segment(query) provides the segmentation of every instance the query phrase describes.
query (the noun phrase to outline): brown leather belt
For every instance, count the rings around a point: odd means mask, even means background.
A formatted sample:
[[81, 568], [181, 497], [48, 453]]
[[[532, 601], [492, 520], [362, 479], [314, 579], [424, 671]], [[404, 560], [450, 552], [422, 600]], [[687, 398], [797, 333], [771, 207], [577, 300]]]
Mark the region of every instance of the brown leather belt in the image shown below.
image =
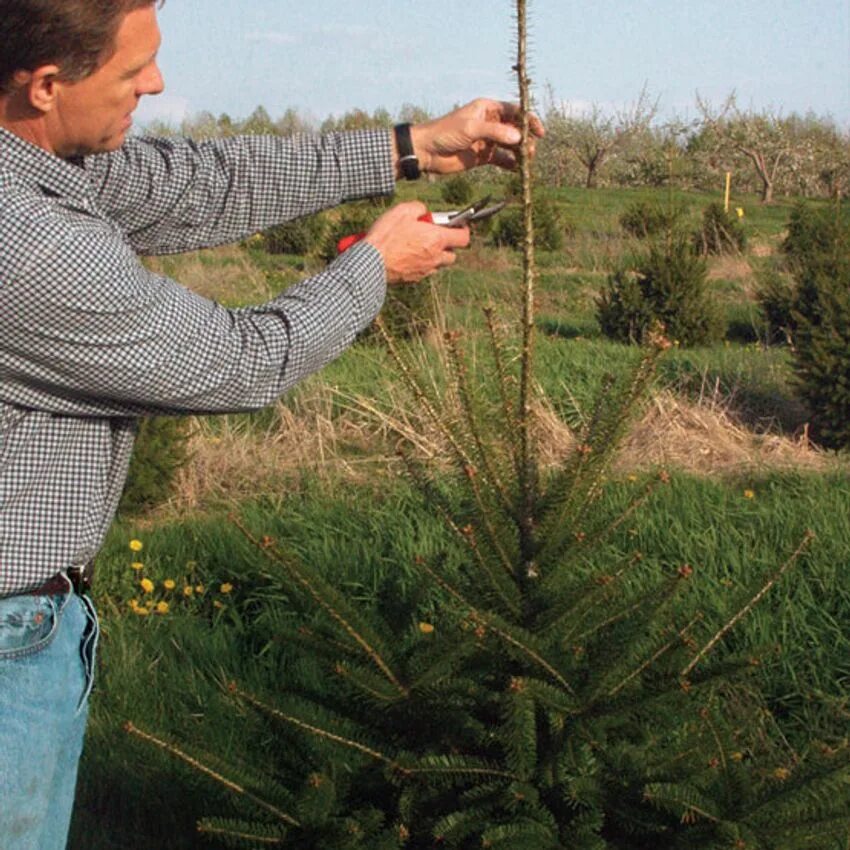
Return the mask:
[[[91, 585], [92, 564], [82, 568], [69, 568], [65, 574], [59, 573], [46, 580], [43, 584], [30, 590], [22, 591], [20, 595], [55, 595], [73, 592], [81, 595], [87, 592]], [[66, 575], [68, 580], [64, 579]]]

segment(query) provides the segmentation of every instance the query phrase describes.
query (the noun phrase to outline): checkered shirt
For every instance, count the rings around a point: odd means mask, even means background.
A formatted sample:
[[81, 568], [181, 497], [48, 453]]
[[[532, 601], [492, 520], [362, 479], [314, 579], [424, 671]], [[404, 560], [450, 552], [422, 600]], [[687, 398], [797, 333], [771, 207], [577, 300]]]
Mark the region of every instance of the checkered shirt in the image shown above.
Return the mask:
[[292, 137], [242, 137], [199, 144], [184, 140], [130, 139], [119, 151], [74, 161], [60, 159], [0, 128], [0, 598], [34, 588], [59, 571], [89, 563], [100, 546], [120, 499], [139, 416], [254, 410], [268, 404], [301, 379], [336, 358], [375, 317], [383, 301], [386, 283], [382, 257], [371, 245], [360, 243], [316, 274], [266, 304], [229, 310], [147, 270], [136, 255], [177, 253], [235, 241], [280, 222], [350, 200], [393, 192], [390, 133], [375, 131]]

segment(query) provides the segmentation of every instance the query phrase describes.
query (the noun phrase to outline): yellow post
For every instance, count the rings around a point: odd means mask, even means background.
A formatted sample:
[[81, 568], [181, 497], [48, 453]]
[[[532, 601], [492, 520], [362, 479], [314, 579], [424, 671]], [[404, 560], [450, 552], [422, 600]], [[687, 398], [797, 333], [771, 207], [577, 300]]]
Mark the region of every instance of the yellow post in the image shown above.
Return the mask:
[[725, 212], [728, 213], [730, 204], [731, 180], [731, 172], [726, 172], [725, 200], [724, 207]]

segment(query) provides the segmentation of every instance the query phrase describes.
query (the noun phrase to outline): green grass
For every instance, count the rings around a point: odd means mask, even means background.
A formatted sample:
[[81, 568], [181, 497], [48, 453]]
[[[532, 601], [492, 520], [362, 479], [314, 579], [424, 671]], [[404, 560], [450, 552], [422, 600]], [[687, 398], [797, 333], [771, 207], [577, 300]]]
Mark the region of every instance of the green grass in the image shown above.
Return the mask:
[[[257, 769], [270, 767], [269, 742], [255, 736], [251, 716], [230, 704], [223, 684], [232, 679], [266, 690], [286, 687], [286, 668], [298, 658], [269, 638], [269, 617], [284, 624], [304, 608], [280, 592], [271, 566], [223, 514], [151, 526], [122, 522], [113, 527], [98, 566], [97, 599], [103, 618], [100, 677], [82, 770], [73, 849], [197, 847], [193, 827], [195, 815], [231, 812], [231, 803], [217, 788], [152, 748], [130, 739], [121, 729], [125, 721]], [[850, 670], [850, 592], [845, 575], [850, 529], [850, 480], [845, 476], [778, 475], [723, 483], [677, 475], [605, 548], [613, 562], [625, 552], [641, 551], [645, 581], [659, 570], [688, 564], [694, 568], [690, 592], [679, 601], [682, 618], [698, 608], [709, 622], [726, 622], [795, 550], [808, 527], [818, 535], [810, 551], [725, 641], [726, 648], [750, 652], [759, 659], [758, 676], [792, 745], [802, 747], [812, 734], [834, 739], [846, 732]], [[448, 553], [450, 570], [461, 568], [462, 556], [444, 528], [404, 482], [387, 480], [368, 488], [313, 482], [283, 496], [269, 496], [239, 507], [240, 518], [257, 536], [271, 535], [288, 551], [327, 574], [347, 596], [369, 606], [429, 609], [435, 596], [417, 574], [416, 557]], [[166, 616], [139, 617], [128, 608], [128, 599], [140, 596], [128, 541], [135, 536], [144, 541], [145, 572], [173, 607]], [[611, 483], [603, 499], [620, 505], [640, 483], [623, 481]], [[179, 591], [186, 579], [205, 584], [204, 596], [182, 601]], [[172, 594], [160, 589], [166, 577], [178, 582]], [[224, 580], [235, 585], [230, 595], [217, 591]]]
[[[179, 850], [200, 846], [193, 824], [198, 815], [232, 813], [228, 797], [174, 760], [129, 738], [121, 729], [126, 720], [252, 766], [269, 767], [274, 742], [265, 739], [246, 713], [230, 704], [223, 684], [233, 678], [265, 688], [286, 687], [287, 671], [299, 658], [268, 637], [269, 618], [289, 622], [299, 606], [280, 592], [266, 561], [226, 517], [231, 509], [259, 536], [268, 535], [327, 575], [352, 599], [405, 613], [409, 604], [428, 611], [435, 598], [416, 571], [416, 557], [447, 553], [450, 568], [461, 568], [463, 557], [433, 512], [390, 470], [358, 485], [342, 479], [312, 481], [306, 475], [286, 489], [191, 518], [117, 522], [99, 559], [96, 594], [103, 621], [99, 685], [95, 694], [71, 844], [73, 850]], [[850, 539], [850, 482], [846, 474], [776, 474], [750, 479], [707, 480], [677, 474], [639, 516], [618, 531], [604, 557], [640, 550], [647, 573], [687, 563], [693, 567], [692, 590], [682, 601], [682, 613], [698, 607], [717, 622], [730, 618], [795, 549], [808, 527], [818, 535], [810, 551], [724, 643], [729, 650], [745, 648], [759, 658], [758, 676], [787, 737], [802, 749], [816, 736], [839, 737], [847, 732], [850, 677], [850, 590], [845, 577]], [[587, 414], [606, 373], [623, 373], [638, 351], [602, 338], [595, 317], [595, 298], [607, 275], [637, 243], [619, 228], [618, 217], [635, 200], [667, 201], [667, 190], [564, 189], [551, 194], [576, 229], [561, 254], [540, 254], [536, 378], [553, 405], [573, 425]], [[794, 395], [788, 350], [762, 347], [748, 279], [715, 280], [715, 295], [724, 305], [729, 331], [725, 343], [709, 348], [671, 351], [662, 364], [658, 384], [692, 399], [715, 392], [742, 422], [794, 432], [807, 417]], [[450, 327], [463, 329], [463, 345], [481, 367], [487, 362], [482, 307], [493, 304], [501, 321], [512, 325], [519, 311], [518, 257], [510, 250], [477, 249], [431, 282]], [[251, 293], [229, 283], [221, 298], [228, 305], [245, 304], [259, 287], [273, 294], [320, 265], [314, 258], [271, 256], [252, 248], [160, 260], [164, 272], [177, 276], [193, 262], [209, 273], [251, 271]], [[295, 409], [328, 387], [389, 403], [392, 365], [375, 341], [362, 341], [290, 395], [286, 403]], [[778, 244], [791, 202], [763, 207], [752, 198], [733, 198], [733, 206], [743, 206], [750, 243]], [[141, 617], [131, 611], [128, 601], [142, 598], [127, 541], [142, 538], [145, 570], [171, 605], [168, 615]], [[280, 425], [277, 411], [233, 418], [255, 435]], [[401, 197], [423, 197], [432, 208], [444, 208], [437, 184], [402, 188]], [[689, 205], [694, 222], [714, 195], [675, 192], [674, 202]], [[610, 484], [603, 498], [619, 504], [640, 484], [621, 479]], [[188, 599], [180, 594], [185, 583], [206, 588]], [[335, 416], [345, 413], [345, 400], [332, 401]], [[165, 578], [177, 582], [174, 592], [161, 590]], [[434, 350], [426, 343], [420, 350], [434, 363]], [[224, 581], [235, 585], [232, 594], [219, 592]]]

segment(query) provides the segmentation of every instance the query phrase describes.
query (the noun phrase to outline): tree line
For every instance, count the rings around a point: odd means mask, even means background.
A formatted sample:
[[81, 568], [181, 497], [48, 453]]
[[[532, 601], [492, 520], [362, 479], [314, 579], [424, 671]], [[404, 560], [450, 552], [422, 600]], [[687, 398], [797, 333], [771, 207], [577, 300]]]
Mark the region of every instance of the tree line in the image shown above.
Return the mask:
[[[644, 88], [633, 102], [619, 109], [593, 104], [579, 110], [557, 99], [549, 88], [541, 106], [548, 134], [539, 146], [536, 161], [539, 181], [550, 187], [579, 186], [662, 186], [671, 183], [692, 189], [716, 189], [731, 171], [736, 191], [757, 193], [768, 204], [776, 194], [806, 197], [835, 197], [844, 194], [850, 185], [850, 133], [826, 115], [787, 113], [772, 109], [755, 110], [741, 107], [734, 92], [718, 105], [696, 96], [696, 119], [659, 119], [659, 105]], [[432, 117], [426, 109], [407, 103], [394, 114], [382, 107], [370, 112], [359, 108], [318, 121], [290, 107], [276, 120], [260, 105], [244, 120], [235, 120], [226, 114], [198, 113], [175, 125], [159, 121], [150, 123], [145, 130], [156, 135], [183, 135], [198, 140], [241, 134], [294, 134], [391, 127], [397, 121], [419, 122]]]

